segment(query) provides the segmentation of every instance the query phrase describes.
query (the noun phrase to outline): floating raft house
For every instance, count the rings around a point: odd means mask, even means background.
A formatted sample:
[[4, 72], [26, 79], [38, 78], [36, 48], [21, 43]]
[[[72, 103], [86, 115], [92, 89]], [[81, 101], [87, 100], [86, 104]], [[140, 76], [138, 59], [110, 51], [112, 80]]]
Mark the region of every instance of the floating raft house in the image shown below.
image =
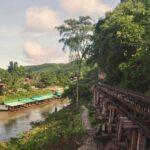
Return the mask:
[[30, 98], [24, 98], [20, 99], [12, 100], [5, 101], [3, 105], [0, 105], [0, 110], [10, 110], [22, 107], [23, 106], [27, 106], [31, 104], [37, 104], [43, 102], [47, 100], [51, 100], [53, 98], [57, 98], [61, 97], [62, 94], [60, 93], [55, 92], [57, 93], [54, 94], [50, 93], [48, 94], [36, 96], [34, 96]]
[[37, 96], [33, 96], [31, 99], [37, 102], [39, 101], [43, 101], [49, 99], [51, 99], [55, 96], [52, 94], [47, 94], [45, 95]]

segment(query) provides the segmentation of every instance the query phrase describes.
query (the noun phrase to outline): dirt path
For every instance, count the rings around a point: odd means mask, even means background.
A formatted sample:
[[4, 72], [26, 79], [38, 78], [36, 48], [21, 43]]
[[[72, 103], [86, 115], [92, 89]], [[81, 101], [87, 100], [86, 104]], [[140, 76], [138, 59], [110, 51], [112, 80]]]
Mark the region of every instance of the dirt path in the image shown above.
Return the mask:
[[83, 105], [81, 108], [82, 113], [81, 116], [82, 122], [85, 130], [87, 131], [91, 130], [91, 125], [89, 121], [88, 113], [88, 109]]
[[78, 150], [103, 150], [103, 145], [99, 143], [99, 144], [95, 142], [93, 138], [94, 132], [91, 126], [88, 115], [88, 109], [84, 106], [82, 106], [81, 108], [82, 114], [81, 112], [81, 117], [84, 128], [87, 133], [87, 138], [85, 138], [84, 143], [81, 147], [78, 148]]

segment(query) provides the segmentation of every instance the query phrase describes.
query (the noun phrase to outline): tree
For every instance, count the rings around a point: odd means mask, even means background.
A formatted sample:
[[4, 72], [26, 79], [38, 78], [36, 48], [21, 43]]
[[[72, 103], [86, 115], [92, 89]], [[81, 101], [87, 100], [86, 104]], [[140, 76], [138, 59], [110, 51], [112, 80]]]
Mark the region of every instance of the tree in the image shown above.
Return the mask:
[[18, 63], [16, 62], [10, 61], [9, 64], [8, 68], [8, 72], [11, 73], [16, 71], [18, 67]]
[[148, 90], [150, 83], [150, 70], [148, 66], [150, 66], [150, 47], [149, 43], [150, 39], [150, 27], [149, 29], [150, 23], [150, 1], [142, 0], [128, 0], [121, 3], [112, 13], [107, 13], [105, 18], [99, 20], [95, 27], [95, 31], [93, 41], [89, 54], [91, 55], [90, 60], [99, 64], [99, 65], [107, 74], [107, 82], [111, 84], [120, 84], [127, 88], [144, 92], [144, 91]]
[[70, 54], [70, 58], [76, 63], [77, 67], [78, 68], [76, 72], [77, 81], [76, 96], [77, 94], [76, 100], [77, 104], [79, 100], [79, 80], [81, 72], [81, 68], [83, 59], [86, 58], [86, 49], [89, 44], [91, 44], [93, 29], [92, 21], [90, 17], [88, 16], [81, 16], [77, 19], [69, 19], [64, 21], [64, 24], [58, 27], [57, 28], [59, 32], [61, 37], [59, 41], [60, 43], [61, 41], [64, 45], [63, 50], [68, 49], [69, 49]]
[[19, 89], [18, 88], [21, 84], [21, 82], [20, 82], [25, 75], [25, 70], [23, 66], [18, 66], [18, 63], [16, 62], [11, 61], [10, 60], [9, 65], [7, 70], [9, 74], [9, 83], [12, 89], [13, 88], [15, 90]]

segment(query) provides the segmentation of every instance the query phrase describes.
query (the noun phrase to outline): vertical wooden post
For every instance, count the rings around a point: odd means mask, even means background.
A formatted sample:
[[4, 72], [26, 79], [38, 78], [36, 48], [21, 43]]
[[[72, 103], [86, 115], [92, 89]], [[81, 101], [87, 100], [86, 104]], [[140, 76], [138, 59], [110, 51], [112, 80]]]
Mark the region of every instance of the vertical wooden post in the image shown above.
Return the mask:
[[103, 102], [102, 93], [101, 95], [100, 93], [100, 111], [102, 114]]
[[131, 150], [136, 150], [137, 146], [137, 132], [134, 128], [132, 131], [131, 145]]
[[106, 113], [106, 105], [105, 101], [103, 101], [102, 106], [102, 115], [105, 115]]
[[97, 100], [96, 93], [96, 89], [95, 92], [95, 107], [96, 105], [96, 98]]
[[99, 93], [97, 92], [96, 98], [97, 96], [96, 101], [97, 101], [96, 104], [99, 104]]
[[121, 140], [122, 132], [122, 122], [120, 120], [119, 122], [117, 135], [117, 143], [119, 144]]
[[112, 129], [111, 125], [112, 121], [112, 108], [111, 110], [110, 108], [109, 113], [108, 126], [108, 133], [111, 133]]
[[111, 122], [115, 122], [114, 121], [115, 109], [112, 109]]
[[105, 132], [105, 123], [103, 123], [102, 126], [102, 132]]
[[111, 123], [112, 117], [112, 109], [110, 109], [109, 112], [109, 116], [108, 123]]
[[143, 134], [139, 131], [138, 130], [138, 135], [137, 146], [137, 150], [146, 150], [146, 140], [144, 135], [141, 135]]
[[95, 97], [96, 93], [95, 95], [95, 90], [94, 88], [94, 93], [93, 104], [95, 108], [96, 104], [96, 95]]
[[96, 99], [97, 100], [96, 94], [97, 96], [97, 91], [95, 89], [95, 106], [97, 103]]

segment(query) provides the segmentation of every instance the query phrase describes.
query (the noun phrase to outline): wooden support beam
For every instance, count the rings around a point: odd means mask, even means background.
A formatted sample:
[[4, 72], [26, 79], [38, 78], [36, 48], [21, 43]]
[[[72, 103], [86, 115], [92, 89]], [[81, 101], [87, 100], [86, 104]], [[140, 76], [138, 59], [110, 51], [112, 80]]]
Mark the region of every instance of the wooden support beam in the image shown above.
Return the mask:
[[118, 125], [117, 138], [117, 143], [119, 144], [121, 140], [122, 132], [122, 123], [120, 121]]
[[109, 109], [108, 123], [108, 133], [111, 133], [112, 131], [112, 125], [114, 121], [114, 117], [115, 113], [114, 115], [115, 111], [114, 107], [110, 107], [110, 105], [108, 109]]
[[93, 102], [94, 108], [96, 105], [96, 91], [94, 89], [94, 93], [93, 97], [94, 95]]
[[132, 134], [131, 143], [131, 150], [136, 150], [137, 148], [137, 131], [136, 130], [132, 130]]
[[106, 110], [106, 106], [104, 100], [102, 103], [102, 115], [105, 115]]
[[146, 139], [144, 135], [142, 134], [140, 130], [139, 129], [138, 134], [137, 145], [137, 149], [135, 150], [146, 150]]
[[96, 96], [96, 104], [100, 103], [99, 102], [99, 93], [97, 91]]
[[112, 118], [111, 120], [112, 116], [112, 110], [110, 108], [109, 112], [108, 125], [108, 133], [111, 133], [112, 131], [112, 124], [111, 126], [112, 122]]
[[131, 124], [123, 124], [122, 128], [123, 127], [125, 129], [137, 129], [138, 127], [138, 126]]
[[132, 122], [132, 121], [125, 117], [121, 117], [120, 119], [122, 123], [122, 127], [125, 129], [137, 129], [139, 127]]
[[102, 132], [105, 132], [106, 128], [106, 126], [104, 122], [102, 125]]

